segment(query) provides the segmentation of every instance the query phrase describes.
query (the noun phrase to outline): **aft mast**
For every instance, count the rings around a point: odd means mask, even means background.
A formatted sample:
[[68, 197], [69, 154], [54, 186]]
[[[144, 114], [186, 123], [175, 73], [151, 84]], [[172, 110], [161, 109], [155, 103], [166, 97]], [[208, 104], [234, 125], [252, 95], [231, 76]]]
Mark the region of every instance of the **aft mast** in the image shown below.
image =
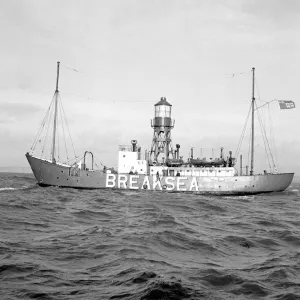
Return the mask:
[[59, 72], [59, 68], [60, 62], [57, 62], [57, 78], [56, 82], [55, 99], [55, 109], [54, 116], [53, 133], [52, 150], [52, 163], [56, 163], [55, 156], [55, 150], [56, 136], [57, 118], [57, 112], [58, 96], [59, 92], [58, 90]]
[[254, 171], [254, 113], [255, 97], [254, 93], [255, 77], [255, 69], [253, 66], [252, 71], [253, 75], [252, 80], [252, 121], [251, 138], [251, 159], [250, 172], [250, 176], [252, 176]]

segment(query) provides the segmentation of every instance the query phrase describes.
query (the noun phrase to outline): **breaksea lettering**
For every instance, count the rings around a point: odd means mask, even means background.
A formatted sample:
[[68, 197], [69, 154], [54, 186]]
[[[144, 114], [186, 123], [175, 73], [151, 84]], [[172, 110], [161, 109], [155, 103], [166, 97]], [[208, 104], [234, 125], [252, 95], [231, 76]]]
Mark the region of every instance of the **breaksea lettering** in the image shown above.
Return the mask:
[[192, 177], [188, 179], [187, 177], [170, 177], [148, 176], [141, 175], [111, 174], [107, 174], [106, 179], [106, 187], [109, 188], [134, 189], [161, 190], [174, 191], [172, 190], [181, 191], [199, 191], [199, 186], [196, 177]]

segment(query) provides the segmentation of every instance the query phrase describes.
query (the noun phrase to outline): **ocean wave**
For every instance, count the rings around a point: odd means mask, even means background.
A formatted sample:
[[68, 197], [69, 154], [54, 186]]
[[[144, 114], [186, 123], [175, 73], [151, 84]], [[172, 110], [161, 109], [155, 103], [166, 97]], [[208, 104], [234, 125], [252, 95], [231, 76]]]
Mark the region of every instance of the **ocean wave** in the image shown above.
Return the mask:
[[32, 272], [38, 269], [36, 268], [38, 267], [26, 264], [2, 264], [4, 265], [0, 265], [0, 272], [1, 276], [9, 276], [13, 274], [18, 275], [20, 275], [20, 273], [28, 272]]
[[21, 289], [21, 291], [16, 295], [22, 299], [29, 299], [46, 300], [55, 300], [57, 299], [55, 295], [56, 294], [55, 292], [53, 296], [50, 295], [54, 293], [47, 293], [38, 291], [34, 291], [26, 289]]
[[274, 296], [273, 298], [279, 300], [299, 300], [300, 298], [299, 293], [297, 294], [291, 293], [287, 292], [289, 293], [281, 293]]
[[28, 186], [14, 187], [0, 187], [0, 192], [10, 191], [14, 191], [23, 190], [30, 189], [36, 187], [36, 184]]
[[92, 210], [86, 209], [82, 209], [84, 210], [77, 209], [76, 211], [72, 211], [71, 213], [78, 218], [83, 219], [95, 218], [108, 219], [108, 220], [112, 218], [112, 216], [110, 213], [101, 211]]
[[175, 300], [186, 299], [191, 297], [193, 293], [193, 290], [189, 288], [184, 286], [179, 282], [175, 282], [157, 281], [159, 282], [154, 282], [152, 283], [143, 291], [140, 299], [142, 300], [165, 299], [171, 299]]
[[207, 275], [201, 278], [201, 280], [206, 282], [213, 286], [222, 286], [238, 284], [242, 284], [244, 281], [244, 280], [236, 275], [232, 274], [222, 274], [218, 272], [215, 272], [217, 273]]
[[[134, 300], [138, 299], [143, 300], [160, 300], [167, 299], [171, 300], [192, 299], [190, 300], [203, 298], [207, 295], [205, 293], [192, 288], [181, 282], [181, 280], [174, 277], [167, 278], [156, 274], [152, 272], [144, 272], [137, 277], [132, 280], [132, 283], [136, 286], [136, 292], [129, 291], [127, 292], [116, 293], [109, 298], [111, 300], [115, 299]], [[143, 286], [138, 288], [141, 284]]]
[[242, 283], [238, 288], [234, 289], [231, 290], [232, 293], [236, 295], [243, 295], [252, 297], [253, 299], [257, 297], [264, 297], [270, 294], [268, 293], [270, 292], [268, 288], [263, 286], [263, 285], [256, 282], [247, 281], [247, 282]]

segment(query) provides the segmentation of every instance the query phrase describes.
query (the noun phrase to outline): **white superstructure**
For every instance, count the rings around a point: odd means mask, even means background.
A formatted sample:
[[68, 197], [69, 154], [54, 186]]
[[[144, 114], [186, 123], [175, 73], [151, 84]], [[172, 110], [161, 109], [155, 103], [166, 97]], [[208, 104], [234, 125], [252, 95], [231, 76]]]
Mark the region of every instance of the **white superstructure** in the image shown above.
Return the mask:
[[125, 145], [119, 146], [118, 157], [118, 173], [123, 174], [147, 174], [147, 161], [145, 160], [139, 159], [141, 158], [141, 154], [138, 150], [141, 148], [137, 148], [135, 144], [133, 142], [132, 146], [123, 146]]

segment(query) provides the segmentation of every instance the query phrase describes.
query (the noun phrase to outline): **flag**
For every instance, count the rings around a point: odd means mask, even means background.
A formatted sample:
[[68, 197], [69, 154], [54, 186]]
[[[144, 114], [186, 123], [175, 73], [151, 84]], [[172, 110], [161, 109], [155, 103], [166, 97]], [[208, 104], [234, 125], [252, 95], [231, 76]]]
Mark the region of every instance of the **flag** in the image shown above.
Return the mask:
[[290, 109], [295, 108], [295, 103], [293, 101], [289, 100], [278, 100], [280, 108], [281, 109]]

